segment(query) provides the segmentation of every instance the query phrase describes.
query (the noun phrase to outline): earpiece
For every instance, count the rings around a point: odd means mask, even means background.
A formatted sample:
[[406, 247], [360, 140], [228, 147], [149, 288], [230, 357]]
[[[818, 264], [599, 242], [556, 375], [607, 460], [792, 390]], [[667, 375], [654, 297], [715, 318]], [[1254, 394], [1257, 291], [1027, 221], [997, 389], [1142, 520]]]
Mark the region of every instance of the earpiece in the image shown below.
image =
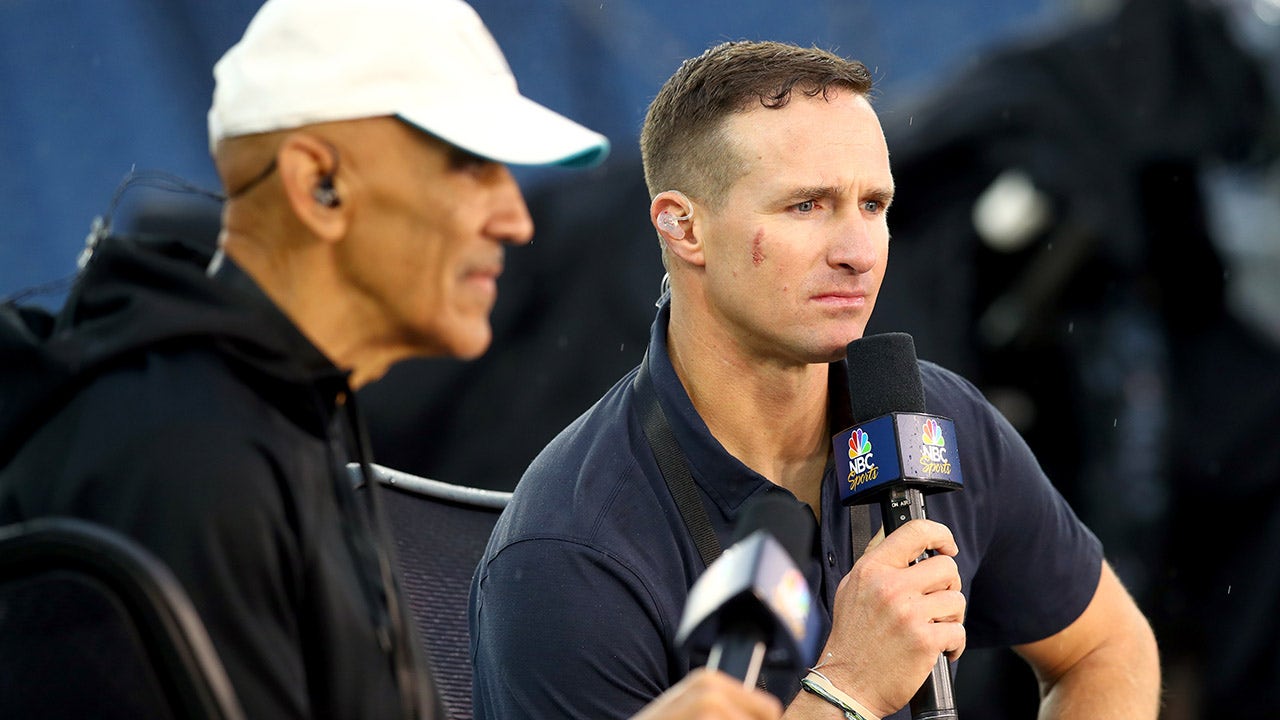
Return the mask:
[[681, 223], [693, 217], [693, 207], [688, 197], [678, 190], [669, 190], [658, 194], [654, 199], [653, 203], [675, 201], [667, 207], [674, 207], [684, 212], [678, 216], [668, 208], [659, 212], [655, 219], [657, 228], [671, 238], [677, 240], [685, 239], [685, 231]]
[[323, 207], [332, 208], [340, 207], [341, 201], [334, 186], [334, 178], [332, 174], [321, 177], [312, 193], [314, 200]]
[[676, 239], [683, 239], [685, 235], [684, 230], [680, 224], [680, 219], [687, 219], [688, 215], [679, 218], [669, 211], [665, 210], [658, 214], [656, 221], [659, 228]]

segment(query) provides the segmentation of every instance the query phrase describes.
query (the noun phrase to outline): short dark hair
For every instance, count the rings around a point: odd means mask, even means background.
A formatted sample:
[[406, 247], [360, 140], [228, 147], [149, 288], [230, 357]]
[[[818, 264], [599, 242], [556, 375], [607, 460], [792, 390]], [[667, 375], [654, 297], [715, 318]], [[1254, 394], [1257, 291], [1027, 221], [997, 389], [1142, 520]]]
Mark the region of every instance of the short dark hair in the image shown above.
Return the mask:
[[714, 46], [699, 56], [685, 61], [663, 86], [648, 108], [641, 134], [641, 148], [646, 181], [651, 198], [664, 190], [677, 189], [714, 206], [745, 169], [722, 131], [728, 116], [758, 106], [777, 109], [787, 105], [794, 90], [811, 97], [821, 94], [826, 98], [832, 87], [846, 89], [869, 98], [873, 81], [865, 65], [817, 48], [806, 48], [778, 42], [736, 41]]

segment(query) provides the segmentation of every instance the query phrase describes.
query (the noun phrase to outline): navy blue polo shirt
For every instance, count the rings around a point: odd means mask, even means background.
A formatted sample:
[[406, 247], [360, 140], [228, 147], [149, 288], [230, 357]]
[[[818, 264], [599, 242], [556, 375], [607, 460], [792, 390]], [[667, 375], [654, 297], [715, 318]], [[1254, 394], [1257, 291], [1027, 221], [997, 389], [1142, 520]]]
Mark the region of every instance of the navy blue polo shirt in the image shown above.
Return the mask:
[[[673, 642], [689, 590], [704, 567], [643, 433], [634, 383], [649, 380], [689, 465], [721, 547], [728, 547], [743, 504], [757, 493], [776, 493], [801, 502], [727, 453], [697, 414], [671, 364], [665, 343], [670, 307], [664, 304], [657, 315], [642, 374], [633, 370], [552, 441], [529, 467], [493, 534], [472, 585], [470, 619], [476, 717], [496, 719], [628, 718], [703, 662], [684, 655]], [[968, 604], [966, 625], [969, 647], [1014, 645], [1042, 639], [1066, 627], [1084, 611], [1096, 588], [1103, 560], [1100, 544], [1057, 493], [1018, 434], [968, 381], [929, 362], [920, 362], [928, 412], [955, 420], [965, 490], [929, 497], [929, 516], [952, 529], [960, 550], [956, 559]], [[853, 565], [849, 511], [840, 505], [838, 481], [830, 460], [823, 481], [821, 517], [806, 575], [823, 612], [823, 633], [828, 632], [837, 584]], [[832, 434], [851, 424], [844, 369], [838, 364], [831, 369]], [[787, 703], [799, 689], [799, 675], [768, 673], [768, 689]]]

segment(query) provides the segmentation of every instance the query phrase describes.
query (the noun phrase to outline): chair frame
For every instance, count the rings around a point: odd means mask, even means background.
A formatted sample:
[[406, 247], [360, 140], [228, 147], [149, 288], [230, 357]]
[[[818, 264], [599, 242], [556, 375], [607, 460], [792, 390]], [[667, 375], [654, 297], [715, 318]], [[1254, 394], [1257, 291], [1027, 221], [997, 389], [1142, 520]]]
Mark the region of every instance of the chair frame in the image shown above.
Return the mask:
[[[452, 506], [461, 509], [496, 515], [508, 505], [513, 493], [463, 486], [423, 477], [375, 464], [369, 464], [369, 479], [381, 486], [378, 490], [384, 492], [390, 488], [439, 508]], [[455, 693], [441, 692], [439, 700], [447, 718], [471, 718], [470, 685], [465, 686], [466, 702], [455, 696], [461, 686], [456, 683], [448, 683]], [[431, 637], [419, 637], [420, 649], [429, 662], [435, 654], [448, 644]], [[357, 489], [364, 488], [366, 481], [365, 473], [359, 464], [352, 463], [347, 466], [351, 481]], [[454, 675], [432, 665], [437, 692], [441, 691], [441, 677]], [[414, 617], [414, 622], [421, 628], [441, 619], [444, 615], [438, 614], [433, 618]], [[390, 527], [391, 542], [397, 545], [396, 530]], [[401, 578], [405, 578], [408, 572], [400, 559]]]
[[106, 587], [123, 606], [138, 633], [167, 701], [177, 717], [216, 720], [244, 720], [244, 715], [221, 662], [203, 624], [185, 591], [166, 565], [137, 542], [115, 530], [89, 521], [66, 517], [46, 517], [0, 527], [0, 584], [59, 571], [90, 579]]
[[[464, 486], [419, 476], [370, 462], [369, 467], [374, 478], [384, 486], [406, 490], [413, 493], [460, 504], [502, 510], [510, 501], [513, 493]], [[364, 484], [364, 478], [359, 463], [351, 463], [346, 467], [356, 488]]]

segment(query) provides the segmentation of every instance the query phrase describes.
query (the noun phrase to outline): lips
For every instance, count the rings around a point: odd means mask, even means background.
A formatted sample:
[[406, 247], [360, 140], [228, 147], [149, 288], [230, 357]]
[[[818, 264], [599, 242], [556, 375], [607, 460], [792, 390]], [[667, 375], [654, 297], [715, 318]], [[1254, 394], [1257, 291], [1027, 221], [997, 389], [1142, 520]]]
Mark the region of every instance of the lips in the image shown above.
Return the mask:
[[480, 259], [466, 269], [463, 275], [469, 279], [477, 279], [495, 281], [503, 273], [503, 259], [500, 255], [495, 258], [490, 258]]
[[836, 289], [824, 291], [811, 295], [810, 300], [819, 307], [829, 311], [842, 313], [863, 311], [870, 306], [869, 294], [864, 291], [844, 289]]
[[466, 274], [468, 278], [483, 279], [490, 279], [495, 280], [502, 274], [503, 268], [500, 266], [494, 266], [492, 267], [484, 267], [471, 269]]
[[503, 270], [498, 266], [497, 268], [482, 268], [473, 270], [467, 273], [465, 277], [468, 284], [479, 287], [484, 290], [487, 294], [496, 295], [498, 278]]
[[822, 302], [845, 303], [864, 302], [867, 297], [866, 291], [856, 290], [838, 289], [819, 292], [812, 295], [812, 299]]

